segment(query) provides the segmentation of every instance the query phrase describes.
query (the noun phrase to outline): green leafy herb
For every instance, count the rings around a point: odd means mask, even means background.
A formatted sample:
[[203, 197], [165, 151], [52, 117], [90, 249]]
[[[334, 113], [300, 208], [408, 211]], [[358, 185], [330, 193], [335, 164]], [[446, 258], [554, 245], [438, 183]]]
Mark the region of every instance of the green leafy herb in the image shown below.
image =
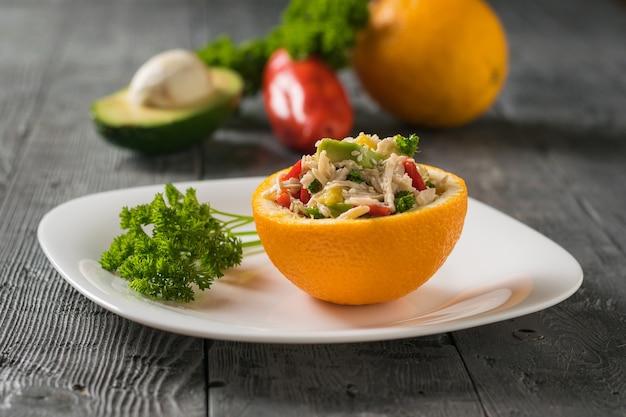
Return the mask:
[[394, 202], [396, 207], [396, 212], [401, 213], [407, 211], [414, 207], [416, 201], [415, 196], [408, 191], [399, 191], [395, 196]]
[[240, 237], [246, 235], [255, 235], [257, 232], [236, 232], [235, 229], [253, 222], [253, 217], [226, 213], [213, 209], [208, 203], [199, 203], [194, 188], [188, 188], [184, 195], [171, 184], [165, 184], [165, 195], [158, 193], [151, 203], [137, 206], [133, 208], [124, 207], [120, 215], [120, 226], [125, 232], [114, 239], [109, 249], [101, 255], [100, 263], [103, 268], [118, 274], [129, 281], [129, 286], [140, 293], [159, 299], [188, 302], [194, 299], [194, 284], [201, 290], [209, 288], [214, 280], [223, 276], [223, 271], [242, 263], [243, 247], [260, 245], [259, 239], [243, 243]]
[[260, 89], [262, 73], [266, 62], [274, 51], [282, 47], [286, 48], [294, 59], [303, 59], [313, 55], [317, 56], [333, 69], [339, 69], [347, 66], [349, 62], [349, 51], [355, 44], [357, 31], [365, 26], [369, 18], [368, 4], [369, 0], [292, 0], [282, 14], [281, 23], [275, 27], [264, 37], [247, 41], [237, 45], [225, 34], [196, 51], [207, 65], [227, 67], [239, 72], [246, 82], [245, 93], [249, 95], [255, 93]]
[[400, 153], [412, 157], [418, 151], [419, 137], [415, 134], [411, 134], [408, 138], [398, 134], [394, 136], [395, 141], [398, 149]]
[[323, 188], [322, 184], [318, 179], [314, 179], [309, 185], [307, 188], [308, 191], [312, 194], [319, 192]]
[[347, 180], [358, 183], [360, 183], [364, 182], [360, 170], [353, 168], [352, 170], [351, 168], [347, 176]]

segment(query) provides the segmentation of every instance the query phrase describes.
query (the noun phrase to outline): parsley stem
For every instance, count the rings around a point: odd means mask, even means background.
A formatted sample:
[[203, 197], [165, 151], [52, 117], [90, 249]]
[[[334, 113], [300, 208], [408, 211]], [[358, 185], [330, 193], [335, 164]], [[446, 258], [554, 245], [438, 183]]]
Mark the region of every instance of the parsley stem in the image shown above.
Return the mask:
[[242, 242], [242, 247], [246, 248], [249, 247], [253, 247], [262, 245], [260, 240], [251, 240], [253, 241]]
[[257, 232], [255, 231], [243, 231], [239, 232], [233, 232], [233, 235], [238, 236], [242, 236], [257, 235]]

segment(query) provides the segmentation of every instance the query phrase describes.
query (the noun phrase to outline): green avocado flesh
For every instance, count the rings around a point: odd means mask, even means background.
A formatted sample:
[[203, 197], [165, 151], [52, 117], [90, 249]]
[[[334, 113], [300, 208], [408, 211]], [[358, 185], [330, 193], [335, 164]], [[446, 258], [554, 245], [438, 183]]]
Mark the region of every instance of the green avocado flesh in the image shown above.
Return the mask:
[[216, 87], [215, 91], [204, 101], [196, 105], [177, 109], [164, 109], [133, 105], [127, 99], [127, 88], [93, 102], [91, 109], [92, 117], [96, 130], [108, 141], [119, 146], [150, 154], [168, 153], [182, 150], [207, 139], [236, 108], [243, 89], [243, 81], [237, 73], [231, 70], [222, 68], [210, 68], [212, 78]]

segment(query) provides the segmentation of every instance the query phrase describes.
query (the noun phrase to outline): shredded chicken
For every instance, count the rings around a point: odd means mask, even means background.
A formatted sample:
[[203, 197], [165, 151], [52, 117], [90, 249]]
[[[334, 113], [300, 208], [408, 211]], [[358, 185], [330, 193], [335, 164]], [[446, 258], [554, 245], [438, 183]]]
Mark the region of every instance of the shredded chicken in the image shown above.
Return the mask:
[[[298, 178], [279, 180], [270, 191], [268, 198], [275, 198], [280, 193], [286, 190], [293, 196], [290, 208], [294, 212], [307, 217], [324, 218], [335, 217], [343, 219], [354, 219], [369, 215], [371, 206], [379, 206], [389, 209], [390, 214], [396, 212], [396, 200], [399, 195], [414, 195], [414, 208], [430, 204], [435, 200], [444, 185], [445, 179], [437, 184], [430, 183], [428, 169], [416, 163], [417, 170], [424, 182], [429, 184], [428, 188], [420, 191], [413, 187], [413, 180], [405, 171], [405, 162], [415, 163], [412, 157], [396, 153], [396, 146], [393, 137], [380, 139], [375, 135], [361, 135], [356, 138], [346, 137], [343, 141], [363, 144], [362, 150], [353, 150], [347, 160], [331, 161], [325, 150], [302, 157], [302, 170]], [[372, 168], [362, 166], [366, 149], [375, 150], [382, 158], [378, 160], [371, 159]], [[303, 187], [310, 194], [307, 201], [300, 201], [300, 191]]]

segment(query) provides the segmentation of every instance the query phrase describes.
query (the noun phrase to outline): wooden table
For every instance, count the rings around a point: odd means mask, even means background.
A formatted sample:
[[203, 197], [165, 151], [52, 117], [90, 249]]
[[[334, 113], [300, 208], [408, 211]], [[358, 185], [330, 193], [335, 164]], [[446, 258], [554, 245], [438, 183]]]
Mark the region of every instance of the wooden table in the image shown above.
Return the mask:
[[[125, 85], [139, 65], [158, 52], [175, 47], [194, 49], [225, 31], [238, 41], [262, 34], [275, 23], [286, 1], [112, 0], [0, 0], [0, 416], [569, 416], [626, 416], [626, 196], [626, 2], [617, 0], [538, 0], [523, 2], [491, 0], [508, 30], [511, 68], [506, 88], [490, 112], [471, 125], [452, 130], [432, 131], [404, 125], [381, 113], [359, 89], [351, 73], [342, 73], [358, 114], [355, 130], [384, 134], [416, 131], [422, 138], [421, 162], [442, 166], [465, 177], [472, 196], [537, 229], [570, 252], [582, 265], [586, 281], [572, 297], [553, 307], [518, 318], [466, 330], [410, 339], [346, 344], [259, 344], [194, 338], [152, 329], [122, 318], [89, 301], [66, 283], [44, 256], [35, 234], [43, 214], [67, 200], [105, 190], [186, 180], [265, 175], [293, 162], [297, 155], [279, 146], [270, 133], [259, 96], [244, 101], [241, 116], [225, 125], [203, 146], [175, 155], [148, 158], [108, 145], [95, 134], [88, 115], [90, 102]], [[519, 338], [519, 329], [536, 337]]]

